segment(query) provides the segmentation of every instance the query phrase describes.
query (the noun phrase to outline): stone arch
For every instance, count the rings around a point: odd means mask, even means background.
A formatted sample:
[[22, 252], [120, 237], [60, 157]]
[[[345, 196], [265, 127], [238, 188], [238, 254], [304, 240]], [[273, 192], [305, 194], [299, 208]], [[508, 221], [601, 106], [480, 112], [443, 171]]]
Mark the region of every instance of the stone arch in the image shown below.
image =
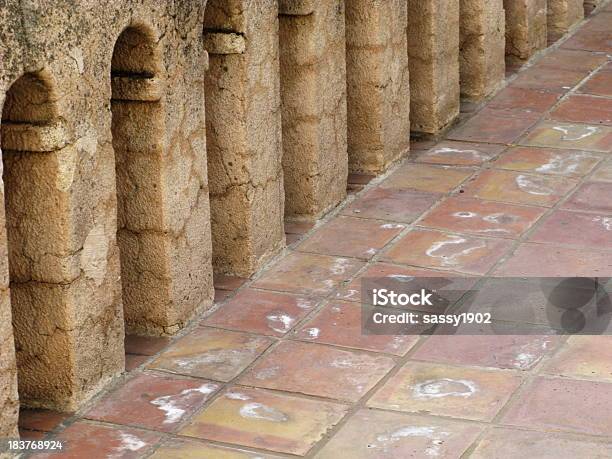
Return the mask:
[[74, 363], [70, 333], [72, 321], [70, 306], [69, 285], [75, 277], [70, 274], [69, 262], [70, 256], [68, 194], [57, 185], [61, 174], [60, 156], [63, 148], [69, 143], [58, 112], [57, 103], [58, 98], [53, 80], [45, 70], [23, 74], [9, 87], [2, 109], [0, 140], [2, 152], [5, 221], [6, 225], [10, 297], [17, 366], [19, 393], [22, 404], [63, 409], [70, 406], [75, 395], [74, 384]]
[[139, 334], [159, 334], [159, 329], [165, 325], [166, 308], [170, 300], [170, 281], [166, 262], [167, 242], [163, 226], [163, 213], [162, 166], [164, 127], [162, 66], [155, 35], [149, 27], [140, 24], [127, 27], [119, 36], [115, 44], [111, 64], [111, 82], [112, 142], [115, 155], [117, 202], [117, 240], [120, 253], [123, 305], [127, 331]]

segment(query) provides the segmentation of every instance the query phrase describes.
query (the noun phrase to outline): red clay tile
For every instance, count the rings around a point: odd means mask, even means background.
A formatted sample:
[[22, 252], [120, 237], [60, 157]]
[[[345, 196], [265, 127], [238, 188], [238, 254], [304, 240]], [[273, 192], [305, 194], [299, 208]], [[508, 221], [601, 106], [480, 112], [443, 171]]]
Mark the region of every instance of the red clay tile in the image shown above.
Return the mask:
[[149, 356], [140, 355], [132, 354], [125, 354], [125, 370], [129, 372], [133, 370], [141, 365], [149, 359]]
[[503, 170], [485, 170], [465, 187], [465, 196], [470, 196], [488, 200], [499, 201], [517, 204], [522, 204], [535, 206], [552, 207], [576, 185], [577, 181], [571, 179]]
[[543, 371], [550, 374], [573, 378], [597, 380], [608, 382], [612, 382], [612, 336], [571, 336], [565, 344], [547, 364]]
[[470, 456], [471, 459], [523, 459], [528, 458], [551, 459], [588, 459], [612, 457], [612, 443], [595, 442], [588, 438], [578, 439], [548, 432], [538, 432], [496, 427], [486, 433]]
[[374, 188], [358, 198], [343, 210], [340, 214], [358, 216], [362, 218], [368, 218], [392, 221], [406, 223], [411, 223], [424, 212], [432, 207], [436, 201], [440, 199], [441, 194], [416, 191], [394, 189], [378, 188]]
[[446, 166], [432, 166], [424, 164], [417, 164], [407, 163], [402, 166], [385, 180], [381, 185], [382, 188], [409, 189], [437, 193], [446, 193], [451, 191], [457, 187], [470, 176], [474, 173], [474, 169]]
[[345, 414], [348, 407], [339, 404], [285, 395], [269, 391], [235, 386], [216, 399], [205, 409], [191, 420], [178, 434], [221, 442], [297, 455], [305, 455]]
[[505, 369], [528, 370], [532, 368], [553, 348], [558, 345], [559, 341], [557, 337], [545, 336], [513, 336], [509, 335], [479, 336], [443, 335], [445, 336], [432, 336], [427, 339], [412, 356], [413, 359], [458, 365], [470, 365]]
[[122, 428], [91, 424], [86, 422], [78, 421], [53, 438], [62, 441], [64, 446], [61, 451], [50, 453], [40, 453], [29, 456], [37, 459], [50, 458], [75, 459], [104, 459], [111, 458], [132, 459], [146, 457], [153, 447], [160, 439], [160, 435], [156, 433], [121, 427]]
[[531, 147], [516, 147], [510, 149], [499, 157], [493, 164], [494, 168], [537, 173], [566, 176], [571, 177], [580, 177], [589, 173], [601, 159], [600, 157], [595, 154], [583, 151], [554, 149]]
[[86, 418], [126, 425], [142, 427], [167, 432], [173, 431], [181, 422], [200, 408], [220, 386], [207, 381], [149, 374], [139, 374], [121, 386], [104, 397], [85, 413]]
[[298, 246], [298, 251], [317, 253], [328, 255], [342, 256], [366, 259], [373, 257], [376, 253], [395, 237], [404, 229], [404, 225], [392, 223], [383, 223], [366, 219], [341, 216], [335, 218], [320, 228]]
[[565, 100], [551, 113], [550, 118], [566, 122], [586, 123], [595, 125], [599, 124], [612, 126], [612, 98], [605, 98], [597, 96], [585, 95], [574, 95]]
[[238, 375], [271, 345], [273, 341], [271, 338], [243, 333], [216, 329], [205, 327], [200, 327], [192, 331], [174, 343], [147, 367], [154, 369], [159, 369], [185, 375], [222, 381], [229, 381]]
[[418, 155], [416, 162], [420, 163], [453, 165], [466, 166], [477, 166], [489, 161], [503, 151], [505, 147], [500, 145], [446, 141], [442, 141], [434, 147]]
[[532, 428], [556, 431], [571, 431], [579, 433], [594, 435], [609, 435], [612, 422], [612, 384], [606, 383], [566, 379], [556, 379], [541, 377], [533, 381], [525, 390], [521, 397], [515, 401], [503, 418], [503, 423]]
[[173, 438], [164, 442], [148, 459], [280, 459], [280, 456], [260, 453], [255, 453], [241, 449], [229, 447], [225, 447], [203, 442], [180, 439]]
[[608, 53], [612, 52], [612, 37], [609, 31], [599, 31], [595, 30], [589, 31], [584, 31], [580, 30], [563, 43], [562, 47], [566, 49], [572, 49], [594, 51]]
[[426, 458], [456, 459], [461, 457], [482, 430], [481, 426], [449, 420], [396, 413], [361, 409], [357, 412], [324, 447], [317, 455], [316, 459], [337, 459], [341, 458], [360, 459], [393, 459]]
[[549, 68], [576, 71], [583, 71], [585, 75], [607, 61], [606, 55], [596, 54], [586, 51], [564, 49], [560, 48], [550, 52], [543, 56], [532, 68], [535, 72], [541, 68]]
[[223, 290], [215, 289], [214, 294], [214, 303], [220, 303], [224, 301], [231, 296], [234, 292], [226, 290]]
[[612, 259], [609, 253], [583, 249], [559, 247], [551, 245], [535, 244], [521, 244], [511, 257], [495, 271], [496, 275], [512, 277], [526, 276], [531, 277], [543, 276], [554, 277], [605, 277], [612, 276]]
[[612, 72], [608, 71], [600, 71], [596, 73], [579, 88], [577, 92], [588, 94], [603, 96], [612, 97]]
[[249, 289], [244, 289], [202, 322], [206, 325], [274, 336], [282, 336], [290, 330], [307, 314], [315, 307], [317, 301], [301, 296], [296, 296], [288, 294]]
[[232, 291], [240, 288], [243, 284], [249, 280], [248, 278], [221, 274], [214, 274], [214, 285], [216, 289]]
[[296, 332], [296, 337], [300, 339], [313, 342], [397, 355], [404, 355], [419, 339], [415, 336], [401, 336], [367, 335], [362, 332], [362, 305], [356, 303], [342, 302], [332, 302], [327, 305], [311, 320], [302, 326], [300, 330]]
[[431, 230], [419, 230], [410, 231], [384, 255], [381, 259], [394, 263], [407, 264], [429, 268], [449, 270], [474, 274], [485, 274], [511, 246], [512, 242], [507, 240], [478, 238], [462, 235], [449, 234]]
[[72, 416], [72, 413], [63, 413], [44, 409], [26, 408], [21, 408], [19, 414], [19, 420], [18, 424], [20, 428], [45, 432], [49, 432], [56, 428], [60, 424], [67, 419]]
[[478, 369], [421, 362], [408, 362], [375, 393], [368, 403], [369, 407], [427, 414], [440, 415], [466, 419], [491, 421], [522, 382], [518, 373], [508, 370]]
[[612, 196], [612, 183], [594, 182], [588, 182], [581, 185], [578, 189], [561, 207], [565, 209], [599, 212], [609, 215], [612, 214], [612, 199], [609, 198]]
[[440, 204], [423, 219], [419, 223], [418, 225], [483, 236], [510, 238], [517, 238], [531, 227], [543, 214], [545, 210], [540, 208], [519, 206], [502, 203], [462, 197], [450, 197]]
[[608, 160], [602, 164], [590, 178], [591, 180], [595, 181], [612, 182], [612, 160]]
[[512, 87], [507, 87], [499, 92], [487, 105], [485, 109], [494, 109], [500, 117], [504, 115], [528, 118], [538, 118], [552, 107], [558, 100], [560, 96], [554, 93], [531, 89]]
[[521, 140], [521, 145], [541, 146], [546, 147], [575, 149], [606, 152], [612, 151], [612, 128], [607, 126], [598, 125], [572, 124], [556, 121], [544, 121], [537, 125], [525, 139]]
[[151, 337], [131, 335], [126, 335], [125, 340], [125, 350], [126, 354], [132, 354], [149, 356], [153, 356], [165, 348], [171, 340], [166, 337]]
[[464, 124], [452, 130], [447, 137], [454, 140], [461, 140], [475, 142], [485, 142], [505, 144], [511, 143], [520, 137], [536, 122], [532, 119], [493, 115], [489, 113], [484, 114], [478, 113]]
[[365, 263], [355, 259], [336, 257], [307, 253], [295, 252], [287, 256], [267, 271], [257, 280], [252, 285], [253, 287], [311, 295], [326, 295], [332, 292], [337, 286], [351, 278]]
[[529, 238], [529, 242], [553, 243], [567, 245], [579, 246], [596, 249], [599, 248], [612, 250], [612, 217], [594, 214], [558, 210], [551, 214], [546, 219]]
[[515, 80], [510, 83], [511, 87], [534, 89], [559, 93], [563, 93], [567, 92], [580, 82], [585, 76], [585, 72], [559, 69], [539, 66], [535, 66], [527, 69], [520, 73]]
[[280, 343], [274, 350], [262, 358], [239, 380], [241, 384], [342, 400], [357, 401], [393, 368], [395, 362], [386, 356], [373, 356], [363, 353], [338, 349], [318, 344], [287, 341]]

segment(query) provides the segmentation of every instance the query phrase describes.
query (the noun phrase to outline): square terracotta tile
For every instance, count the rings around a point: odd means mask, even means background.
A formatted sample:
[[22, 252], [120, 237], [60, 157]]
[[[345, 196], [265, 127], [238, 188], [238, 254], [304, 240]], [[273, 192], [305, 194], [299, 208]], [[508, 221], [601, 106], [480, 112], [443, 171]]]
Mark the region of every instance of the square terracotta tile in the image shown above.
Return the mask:
[[543, 214], [545, 210], [540, 208], [519, 206], [502, 203], [462, 197], [450, 197], [441, 203], [422, 220], [419, 225], [459, 232], [492, 237], [517, 238], [531, 227]]
[[125, 459], [133, 459], [146, 457], [160, 439], [160, 434], [123, 427], [119, 428], [92, 424], [79, 420], [53, 438], [62, 441], [64, 446], [61, 451], [50, 453], [39, 453], [29, 456], [38, 459], [48, 458], [79, 459], [85, 458], [92, 459], [120, 458]]
[[505, 144], [509, 144], [513, 142], [526, 132], [534, 123], [534, 119], [503, 116], [496, 116], [488, 113], [484, 114], [478, 113], [464, 124], [453, 130], [447, 136], [449, 139], [476, 142], [484, 142]]
[[572, 124], [556, 121], [543, 121], [537, 125], [525, 139], [520, 142], [523, 145], [542, 146], [546, 147], [575, 149], [608, 152], [612, 151], [612, 127], [598, 125], [600, 126], [581, 124]]
[[288, 341], [280, 343], [274, 350], [265, 356], [240, 379], [241, 384], [342, 400], [357, 401], [393, 368], [394, 360], [384, 356], [373, 356], [365, 353], [342, 350], [318, 344]]
[[608, 53], [612, 52], [612, 39], [609, 32], [593, 30], [594, 31], [586, 31], [580, 30], [563, 43], [562, 47], [566, 49], [571, 49], [595, 51]]
[[503, 89], [487, 104], [486, 109], [494, 109], [500, 117], [504, 115], [528, 118], [538, 118], [552, 107], [558, 100], [560, 96], [559, 94], [532, 89], [514, 87], [510, 86]]
[[280, 456], [252, 452], [237, 448], [225, 447], [203, 442], [188, 440], [171, 439], [164, 442], [148, 459], [280, 459]]
[[147, 428], [167, 432], [173, 431], [179, 424], [196, 411], [221, 387], [217, 384], [200, 380], [180, 378], [168, 375], [139, 374], [104, 397], [85, 413], [86, 418], [120, 424]]
[[478, 166], [490, 160], [503, 151], [505, 147], [501, 145], [472, 143], [449, 141], [443, 141], [432, 148], [419, 154], [416, 160], [417, 163], [440, 164], [466, 166]]
[[605, 277], [612, 276], [612, 260], [608, 253], [597, 250], [590, 250], [575, 248], [558, 247], [553, 245], [533, 244], [521, 244], [511, 257], [495, 271], [495, 275], [516, 277], [523, 276], [533, 277], [537, 276], [560, 277]]
[[407, 163], [401, 167], [387, 178], [381, 185], [382, 188], [409, 189], [438, 193], [448, 193], [457, 187], [475, 172], [473, 169], [447, 166], [434, 166], [423, 164], [415, 164]]
[[450, 234], [432, 230], [419, 230], [410, 231], [385, 254], [381, 259], [394, 263], [414, 265], [429, 268], [450, 270], [473, 274], [485, 274], [511, 246], [513, 242], [506, 240], [477, 238], [470, 236]]
[[148, 356], [153, 356], [165, 348], [170, 343], [170, 339], [166, 337], [153, 337], [130, 335], [125, 335], [125, 350], [126, 354], [132, 354]]
[[612, 182], [612, 159], [607, 161], [600, 165], [595, 172], [590, 178], [593, 181]]
[[570, 431], [592, 435], [609, 435], [612, 422], [612, 384], [580, 380], [540, 377], [527, 386], [519, 399], [514, 401], [510, 408], [503, 417], [502, 422], [506, 424], [553, 431]]
[[465, 196], [477, 197], [481, 199], [536, 206], [552, 207], [573, 188], [577, 185], [577, 181], [572, 179], [543, 175], [538, 175], [512, 171], [498, 170], [485, 170], [465, 187]]
[[432, 193], [416, 191], [396, 189], [374, 188], [364, 195], [359, 197], [343, 210], [342, 209], [341, 214], [381, 220], [387, 220], [404, 223], [410, 223], [417, 219], [420, 215], [430, 208], [439, 200], [442, 195], [438, 193]]
[[558, 338], [549, 336], [519, 336], [505, 335], [483, 336], [443, 335], [439, 336], [430, 336], [412, 356], [412, 359], [459, 365], [470, 365], [505, 369], [528, 370], [534, 367], [548, 353], [559, 344]]
[[[462, 288], [468, 289], [476, 282], [476, 278], [462, 274], [445, 271], [439, 271], [428, 269], [402, 266], [386, 263], [377, 262], [371, 265], [364, 271], [357, 276], [347, 285], [336, 293], [336, 298], [348, 301], [360, 302], [364, 303], [367, 300], [361, 296], [362, 284], [367, 280], [373, 282], [371, 288], [389, 288], [394, 286], [396, 282], [402, 282], [408, 284], [415, 279], [440, 277], [446, 279], [450, 282], [452, 280], [463, 279], [467, 282], [460, 286], [454, 284], [449, 286], [449, 289], [458, 290]], [[372, 304], [371, 299], [367, 304]], [[413, 306], [412, 309], [419, 309]]]
[[563, 93], [567, 92], [580, 82], [585, 76], [585, 71], [580, 71], [566, 70], [539, 66], [535, 66], [525, 70], [518, 74], [516, 78], [509, 86], [513, 87], [533, 89], [558, 93]]
[[263, 390], [241, 387], [234, 387], [215, 400], [205, 409], [191, 420], [179, 433], [181, 435], [273, 451], [304, 456], [345, 414], [348, 407], [340, 404], [290, 396]]
[[238, 375], [272, 344], [272, 340], [266, 337], [230, 331], [202, 327], [195, 329], [185, 336], [177, 341], [150, 364], [149, 368], [158, 369], [191, 376], [222, 381], [229, 381]]
[[597, 96], [585, 95], [574, 95], [565, 100], [551, 113], [550, 118], [566, 122], [584, 123], [597, 125], [598, 124], [612, 126], [612, 98], [606, 98]]
[[21, 408], [19, 412], [19, 419], [18, 424], [20, 428], [45, 432], [50, 432], [67, 419], [72, 416], [72, 413], [62, 413], [45, 409], [25, 408]]
[[538, 70], [541, 68], [549, 68], [584, 72], [586, 77], [587, 73], [595, 69], [607, 61], [607, 56], [600, 54], [596, 54], [586, 51], [574, 50], [559, 48], [548, 53], [538, 60], [538, 61], [532, 68]]
[[269, 269], [251, 285], [259, 288], [297, 293], [300, 294], [324, 296], [330, 293], [341, 284], [347, 281], [364, 266], [364, 262], [356, 259], [329, 256], [299, 252], [295, 252], [290, 254]]
[[557, 175], [571, 177], [581, 177], [589, 173], [601, 159], [600, 157], [595, 154], [583, 151], [554, 149], [531, 147], [516, 147], [510, 149], [499, 157], [493, 164], [493, 168], [535, 173]]
[[612, 97], [612, 71], [599, 71], [589, 78], [578, 90], [578, 92], [588, 94]]
[[523, 459], [528, 458], [551, 459], [588, 459], [612, 457], [612, 443], [593, 442], [586, 438], [580, 439], [556, 434], [496, 427], [486, 433], [476, 448], [470, 456], [471, 459]]
[[573, 336], [569, 338], [565, 344], [547, 364], [544, 370], [545, 373], [573, 378], [588, 379], [603, 381], [612, 382], [612, 336]]
[[408, 412], [423, 413], [475, 420], [491, 421], [520, 385], [521, 379], [518, 374], [510, 370], [477, 369], [420, 362], [408, 362], [400, 371], [387, 381], [368, 402], [367, 406]]
[[335, 218], [320, 228], [298, 246], [298, 251], [332, 255], [368, 259], [372, 257], [382, 248], [402, 231], [406, 226], [395, 223], [383, 223], [366, 219], [340, 216]]
[[362, 304], [336, 301], [328, 304], [311, 320], [305, 324], [295, 334], [297, 338], [307, 341], [358, 349], [391, 354], [400, 356], [405, 354], [419, 339], [415, 336], [403, 336], [365, 335], [362, 331]]
[[395, 413], [372, 410], [359, 410], [324, 447], [315, 457], [319, 459], [337, 459], [341, 458], [360, 459], [384, 459], [431, 458], [460, 458], [482, 429], [480, 426], [456, 421], [415, 416], [401, 413]]
[[247, 288], [240, 291], [234, 297], [203, 321], [203, 324], [217, 327], [267, 335], [282, 336], [292, 329], [299, 321], [315, 307], [317, 301], [306, 297]]
[[558, 210], [547, 217], [544, 221], [529, 238], [529, 242], [552, 243], [586, 247], [595, 249], [599, 248], [612, 250], [612, 217], [594, 214]]
[[608, 215], [612, 214], [612, 199], [609, 198], [612, 196], [612, 183], [587, 182], [581, 185], [577, 190], [561, 207], [565, 209], [578, 210], [603, 213]]

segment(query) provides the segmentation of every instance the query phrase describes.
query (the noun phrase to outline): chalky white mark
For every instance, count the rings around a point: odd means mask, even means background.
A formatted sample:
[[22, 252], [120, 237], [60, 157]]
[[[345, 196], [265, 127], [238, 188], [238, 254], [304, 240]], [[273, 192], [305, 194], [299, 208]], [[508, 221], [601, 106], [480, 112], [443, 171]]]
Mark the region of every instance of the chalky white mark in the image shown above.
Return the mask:
[[244, 418], [250, 419], [263, 420], [273, 422], [284, 422], [288, 420], [287, 415], [281, 411], [261, 403], [254, 402], [248, 403], [242, 406], [239, 411], [240, 415]]
[[432, 258], [439, 258], [443, 266], [454, 266], [459, 264], [459, 258], [486, 246], [484, 242], [480, 241], [475, 245], [449, 255], [438, 253], [449, 246], [467, 243], [468, 241], [462, 237], [451, 235], [449, 239], [436, 242], [429, 247], [426, 252], [426, 255]]
[[[333, 308], [332, 306], [332, 311], [335, 312], [340, 312], [341, 310], [338, 306], [334, 306]], [[351, 290], [351, 292], [359, 293], [356, 290]]]
[[612, 217], [602, 217], [598, 216], [593, 218], [593, 222], [600, 222], [604, 228], [608, 231], [612, 231]]
[[338, 368], [351, 368], [355, 366], [356, 362], [353, 361], [349, 359], [343, 358], [339, 359], [336, 359], [331, 362], [330, 365], [331, 366]]
[[123, 451], [138, 451], [146, 446], [146, 443], [139, 438], [129, 433], [119, 431], [121, 444], [113, 449], [117, 452], [109, 457], [116, 458], [123, 457]]
[[275, 377], [278, 372], [280, 368], [280, 367], [276, 366], [272, 366], [272, 367], [265, 368], [261, 370], [260, 370], [254, 375], [256, 379], [263, 380]]
[[226, 398], [234, 400], [241, 400], [245, 401], [251, 399], [251, 397], [245, 394], [237, 392], [229, 392], [225, 394]]
[[305, 330], [306, 333], [310, 339], [316, 339], [319, 337], [320, 333], [320, 329], [315, 327], [313, 327]]
[[378, 252], [377, 251], [375, 248], [371, 248], [366, 251], [367, 256], [368, 255], [374, 255]]
[[554, 126], [553, 129], [558, 131], [563, 134], [561, 140], [566, 141], [578, 141], [593, 135], [598, 132], [599, 132], [599, 128], [594, 126], [581, 126], [571, 125], [566, 127], [560, 126]]
[[414, 437], [426, 438], [430, 440], [429, 444], [426, 448], [424, 452], [428, 457], [436, 457], [440, 455], [440, 449], [444, 442], [443, 438], [450, 436], [450, 432], [442, 431], [438, 431], [438, 427], [431, 426], [405, 426], [390, 433], [380, 434], [376, 436], [376, 441], [367, 445], [368, 448], [380, 448], [384, 453], [388, 452], [389, 446], [405, 438]]
[[426, 399], [450, 397], [457, 397], [468, 398], [477, 392], [477, 386], [473, 381], [460, 379], [458, 380], [447, 378], [439, 378], [441, 379], [429, 380], [416, 384], [413, 389], [413, 396], [418, 399]]
[[477, 216], [478, 214], [473, 212], [467, 211], [461, 211], [451, 214], [454, 216], [460, 218], [472, 218]]
[[526, 343], [521, 346], [518, 352], [512, 361], [512, 366], [517, 369], [522, 370], [526, 370], [530, 368], [543, 357], [540, 351], [546, 350], [546, 349], [550, 341], [546, 339]]
[[523, 370], [527, 369], [536, 361], [537, 357], [533, 354], [524, 352], [525, 353], [519, 353], [514, 360], [513, 365], [515, 368]]
[[186, 389], [177, 394], [162, 396], [156, 398], [150, 401], [151, 404], [156, 406], [161, 410], [165, 412], [165, 417], [164, 424], [169, 424], [178, 422], [185, 413], [185, 409], [179, 407], [178, 403], [182, 401], [180, 398], [193, 393], [199, 393], [207, 395], [215, 391], [219, 387], [212, 384], [205, 384], [197, 388]]
[[400, 282], [410, 282], [414, 280], [414, 276], [405, 275], [399, 274], [391, 274], [386, 277], [394, 279]]
[[346, 269], [349, 265], [349, 263], [347, 259], [341, 258], [336, 258], [331, 268], [331, 272], [336, 275], [340, 275], [345, 273]]
[[313, 305], [313, 303], [312, 302], [302, 298], [298, 298], [297, 302], [297, 306], [301, 309], [311, 309]]
[[380, 226], [380, 228], [385, 229], [401, 229], [405, 227], [404, 225], [398, 224], [394, 224], [388, 223]]
[[267, 314], [266, 318], [267, 322], [267, 326], [274, 331], [281, 333], [285, 333], [291, 329], [295, 321], [295, 318], [285, 313], [281, 312]]
[[523, 175], [518, 175], [515, 180], [517, 185], [520, 190], [533, 195], [546, 196], [552, 195], [555, 192], [549, 187], [540, 182], [538, 183], [539, 179], [534, 177], [530, 177]]
[[546, 163], [536, 168], [536, 171], [544, 173], [550, 173], [567, 174], [576, 172], [579, 165], [579, 159], [588, 155], [580, 154], [567, 156], [555, 155]]
[[428, 155], [430, 156], [434, 154], [451, 155], [458, 153], [463, 153], [468, 154], [477, 160], [485, 160], [489, 159], [489, 156], [482, 153], [476, 150], [468, 149], [459, 149], [447, 147], [443, 147], [434, 150]]
[[197, 356], [180, 358], [174, 360], [174, 363], [184, 370], [192, 370], [201, 365], [219, 364], [226, 365], [232, 365], [236, 363], [240, 363], [243, 359], [244, 355], [244, 351], [233, 349], [213, 349]]

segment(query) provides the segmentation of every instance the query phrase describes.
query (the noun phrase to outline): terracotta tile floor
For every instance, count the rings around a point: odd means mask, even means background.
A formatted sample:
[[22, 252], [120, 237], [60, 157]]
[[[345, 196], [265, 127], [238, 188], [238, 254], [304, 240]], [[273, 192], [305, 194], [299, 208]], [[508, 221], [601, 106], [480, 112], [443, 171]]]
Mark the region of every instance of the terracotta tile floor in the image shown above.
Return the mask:
[[[402, 278], [464, 273], [467, 289], [483, 275], [522, 276], [612, 275], [612, 67], [612, 6], [594, 15], [574, 35], [518, 73], [486, 106], [477, 109], [441, 140], [414, 142], [411, 157], [381, 180], [362, 174], [351, 175], [351, 196], [344, 206], [318, 225], [297, 223], [287, 224], [289, 249], [277, 262], [251, 279], [216, 277], [216, 307], [181, 336], [171, 340], [127, 337], [127, 377], [74, 415], [35, 410], [22, 411], [20, 430], [24, 438], [56, 437], [67, 441], [67, 449], [58, 457], [251, 458], [307, 457], [312, 458], [579, 458], [612, 457], [612, 336], [374, 336], [361, 333], [361, 279], [368, 277]], [[509, 316], [531, 312], [518, 302], [504, 312]], [[546, 318], [536, 314], [534, 324], [545, 323]]]

